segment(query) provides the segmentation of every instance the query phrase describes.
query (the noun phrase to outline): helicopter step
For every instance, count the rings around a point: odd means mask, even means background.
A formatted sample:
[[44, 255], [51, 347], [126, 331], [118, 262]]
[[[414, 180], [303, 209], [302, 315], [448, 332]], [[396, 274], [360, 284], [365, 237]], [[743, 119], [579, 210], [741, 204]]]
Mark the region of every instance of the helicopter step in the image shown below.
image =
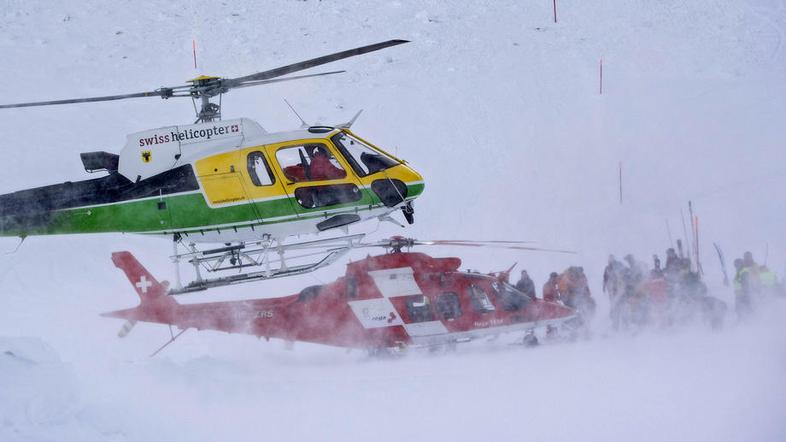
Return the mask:
[[[176, 269], [176, 284], [167, 294], [177, 295], [206, 290], [211, 288], [309, 273], [333, 263], [359, 244], [366, 234], [355, 234], [344, 236], [287, 244], [282, 244], [280, 240], [269, 238], [254, 242], [229, 243], [222, 247], [206, 250], [199, 250], [194, 243], [183, 244], [182, 237], [175, 236], [174, 253], [171, 257]], [[184, 285], [180, 281], [180, 266], [181, 262], [188, 262], [194, 269], [197, 279]], [[206, 279], [202, 275], [203, 271], [210, 273], [238, 271], [238, 273]], [[187, 252], [179, 253], [178, 245], [186, 247]], [[243, 271], [250, 268], [256, 271]]]

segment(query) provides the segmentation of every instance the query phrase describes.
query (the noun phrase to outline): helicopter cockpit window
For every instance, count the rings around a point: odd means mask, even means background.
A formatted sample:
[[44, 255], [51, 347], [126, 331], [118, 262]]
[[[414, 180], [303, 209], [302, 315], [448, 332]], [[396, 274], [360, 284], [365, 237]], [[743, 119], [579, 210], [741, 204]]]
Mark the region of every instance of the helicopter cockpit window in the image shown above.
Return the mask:
[[283, 148], [278, 150], [276, 154], [277, 159], [287, 180], [293, 182], [316, 181], [342, 179], [346, 177], [346, 172], [324, 144], [306, 144], [306, 145]]
[[342, 132], [332, 136], [332, 140], [350, 164], [354, 171], [360, 176], [365, 176], [390, 168], [400, 163], [379, 151], [373, 149], [358, 139], [346, 133]]
[[275, 183], [275, 179], [271, 169], [263, 153], [259, 151], [255, 151], [248, 154], [247, 159], [247, 168], [251, 180], [255, 186], [269, 186]]
[[450, 321], [462, 316], [463, 312], [462, 312], [458, 295], [452, 292], [448, 292], [438, 295], [436, 302], [436, 310], [442, 319]]
[[502, 309], [506, 311], [516, 311], [526, 306], [529, 300], [527, 296], [509, 284], [502, 282], [493, 282], [491, 285], [492, 290], [498, 299], [498, 305], [501, 305]]
[[415, 323], [419, 322], [434, 321], [434, 316], [429, 298], [424, 295], [415, 295], [407, 297], [406, 302], [407, 311], [411, 322]]
[[473, 284], [469, 286], [468, 291], [473, 308], [478, 312], [485, 313], [495, 311], [495, 307], [494, 306], [489, 299], [487, 294], [479, 287]]

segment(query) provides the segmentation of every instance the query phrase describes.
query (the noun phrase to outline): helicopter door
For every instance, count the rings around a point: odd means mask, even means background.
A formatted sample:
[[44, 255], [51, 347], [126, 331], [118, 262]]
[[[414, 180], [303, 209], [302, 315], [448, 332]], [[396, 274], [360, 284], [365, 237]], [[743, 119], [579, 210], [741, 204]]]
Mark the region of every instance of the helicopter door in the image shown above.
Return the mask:
[[293, 208], [279, 176], [275, 173], [268, 153], [261, 146], [247, 149], [241, 152], [241, 159], [245, 160], [244, 181], [248, 195], [253, 204], [257, 215], [261, 221], [272, 218], [280, 219], [293, 216]]
[[240, 223], [252, 221], [256, 221], [258, 217], [253, 206], [250, 202], [248, 194], [244, 185], [243, 175], [238, 171], [241, 163], [239, 150], [209, 157], [196, 162], [197, 175], [209, 207], [218, 210], [210, 215], [210, 224], [219, 224]]
[[298, 215], [303, 219], [312, 214], [326, 218], [317, 224], [318, 230], [325, 230], [350, 224], [360, 220], [360, 216], [355, 211], [356, 206], [369, 204], [370, 200], [361, 188], [360, 183], [346, 164], [339, 160], [327, 144], [320, 140], [285, 145], [275, 148], [276, 158], [286, 190]]

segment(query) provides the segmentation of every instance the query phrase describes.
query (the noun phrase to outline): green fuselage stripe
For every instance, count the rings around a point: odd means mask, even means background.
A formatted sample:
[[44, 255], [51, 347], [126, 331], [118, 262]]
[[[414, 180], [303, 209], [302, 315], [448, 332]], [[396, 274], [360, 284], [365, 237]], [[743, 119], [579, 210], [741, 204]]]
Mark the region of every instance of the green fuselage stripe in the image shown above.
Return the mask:
[[[326, 211], [345, 209], [367, 210], [382, 205], [381, 201], [369, 188], [361, 192], [362, 198], [355, 202], [311, 209], [303, 209], [293, 197], [214, 208], [209, 207], [202, 192], [165, 196], [157, 198], [61, 210], [42, 214], [39, 221], [26, 225], [11, 223], [0, 226], [1, 236], [17, 236], [113, 232], [146, 233], [167, 231], [171, 232], [193, 230], [213, 230], [219, 225], [228, 226], [253, 224], [267, 224], [292, 220], [322, 217]], [[419, 196], [425, 187], [423, 183], [408, 185], [408, 199]]]

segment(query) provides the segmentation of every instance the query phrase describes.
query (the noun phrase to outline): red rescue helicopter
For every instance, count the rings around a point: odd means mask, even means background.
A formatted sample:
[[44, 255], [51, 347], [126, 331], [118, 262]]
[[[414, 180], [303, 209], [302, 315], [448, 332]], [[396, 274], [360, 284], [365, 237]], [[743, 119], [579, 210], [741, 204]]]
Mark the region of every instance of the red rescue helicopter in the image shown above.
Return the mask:
[[[461, 259], [454, 257], [435, 258], [423, 253], [402, 251], [415, 245], [434, 244], [474, 246], [478, 244], [464, 241], [424, 241], [396, 237], [367, 246], [385, 246], [391, 253], [368, 257], [348, 264], [346, 274], [332, 283], [307, 287], [297, 294], [276, 298], [191, 304], [180, 304], [170, 295], [168, 282], [159, 282], [128, 252], [115, 252], [112, 257], [115, 266], [123, 270], [141, 298], [140, 306], [102, 314], [128, 321], [119, 335], [124, 337], [137, 321], [165, 324], [181, 329], [160, 350], [190, 328], [248, 334], [266, 338], [278, 338], [290, 342], [300, 341], [350, 348], [365, 348], [372, 352], [405, 347], [451, 345], [484, 336], [521, 331], [532, 339], [535, 327], [557, 326], [576, 317], [575, 311], [560, 304], [527, 297], [508, 283], [509, 269], [503, 272], [484, 274], [460, 271]], [[506, 243], [491, 246], [529, 250], [546, 250]]]

